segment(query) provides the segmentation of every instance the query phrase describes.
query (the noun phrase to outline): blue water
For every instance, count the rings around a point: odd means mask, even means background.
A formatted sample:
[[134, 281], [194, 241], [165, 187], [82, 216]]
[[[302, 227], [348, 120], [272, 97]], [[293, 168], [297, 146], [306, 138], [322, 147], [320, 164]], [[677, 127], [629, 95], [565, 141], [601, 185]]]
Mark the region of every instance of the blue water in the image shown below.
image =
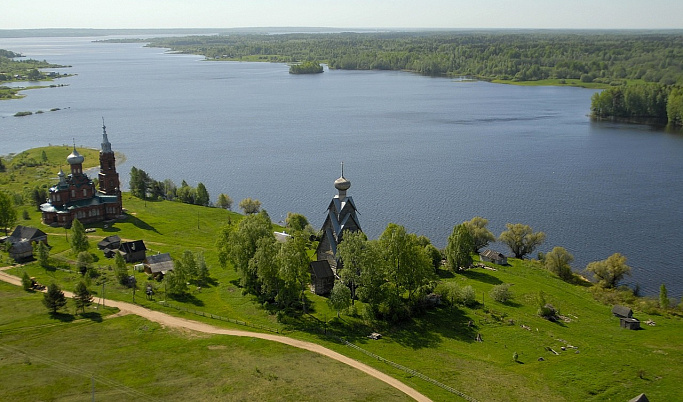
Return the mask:
[[[202, 61], [202, 57], [173, 54], [135, 44], [92, 43], [90, 38], [33, 38], [25, 39], [0, 39], [0, 47], [34, 58], [74, 66], [61, 71], [78, 75], [55, 82], [66, 87], [27, 91], [24, 99], [0, 102], [0, 155], [54, 143], [98, 147], [101, 140], [101, 117], [105, 118], [112, 147], [128, 159], [120, 168], [124, 181], [132, 165], [143, 169], [156, 179], [205, 183], [214, 201], [221, 191], [238, 201], [247, 197], [258, 198], [275, 222], [291, 211], [305, 214], [316, 228], [322, 224], [326, 207], [335, 190], [332, 183], [340, 174], [340, 161], [344, 161], [345, 175], [353, 184], [349, 191], [359, 208], [361, 224], [371, 238], [378, 236], [390, 221], [401, 224], [411, 231], [428, 236], [437, 247], [443, 247], [454, 225], [478, 215], [490, 220], [489, 228], [498, 236], [507, 222], [528, 224], [548, 235], [541, 252], [563, 245], [575, 256], [574, 270], [582, 270], [588, 262], [603, 259], [617, 251], [627, 256], [634, 275], [625, 282], [638, 283], [646, 294], [657, 294], [660, 283], [666, 283], [670, 295], [680, 298], [683, 291], [683, 272], [678, 265], [678, 253], [683, 241], [683, 180], [683, 137], [646, 126], [593, 122], [587, 117], [592, 89], [510, 86], [424, 77], [402, 72], [327, 71], [317, 75], [290, 75], [285, 64]], [[43, 114], [20, 118], [12, 117], [15, 112], [45, 110]], [[505, 246], [495, 243], [492, 248], [509, 253]]]

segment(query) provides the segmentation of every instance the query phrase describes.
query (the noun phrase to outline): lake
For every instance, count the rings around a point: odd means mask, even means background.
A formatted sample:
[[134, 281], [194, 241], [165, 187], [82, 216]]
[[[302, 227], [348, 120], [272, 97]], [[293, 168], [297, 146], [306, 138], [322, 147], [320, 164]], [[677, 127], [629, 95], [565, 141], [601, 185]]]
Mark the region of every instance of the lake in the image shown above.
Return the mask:
[[[342, 160], [360, 216], [360, 223], [370, 238], [376, 238], [391, 221], [403, 225], [411, 232], [428, 236], [437, 247], [444, 247], [454, 225], [478, 215], [489, 219], [492, 232], [498, 236], [508, 223], [526, 223], [548, 235], [541, 252], [562, 245], [574, 255], [573, 269], [582, 271], [588, 262], [604, 259], [616, 251], [626, 255], [634, 274], [625, 282], [638, 283], [645, 294], [656, 295], [664, 282], [673, 298], [683, 294], [683, 274], [676, 256], [683, 241], [683, 157], [683, 136], [647, 126], [591, 121], [588, 116], [592, 90], [563, 87], [525, 87], [425, 77], [403, 72], [331, 71], [315, 75], [290, 75], [285, 64], [203, 61], [203, 57], [175, 54], [137, 44], [92, 43], [92, 38], [0, 38], [0, 48], [22, 53], [32, 58], [74, 66], [60, 71], [77, 75], [56, 81], [69, 86], [27, 91], [24, 99], [0, 102], [0, 155], [52, 143], [99, 147], [103, 116], [113, 149], [126, 155], [127, 161], [118, 167], [125, 181], [132, 166], [146, 170], [155, 180], [171, 179], [178, 185], [184, 178], [192, 187], [203, 181], [214, 202], [221, 191], [231, 196], [236, 204], [245, 197], [258, 198], [276, 223], [290, 211], [305, 214], [314, 227], [321, 227]], [[42, 110], [46, 113], [21, 118], [13, 117], [15, 112]], [[503, 244], [492, 244], [494, 250], [510, 253]]]

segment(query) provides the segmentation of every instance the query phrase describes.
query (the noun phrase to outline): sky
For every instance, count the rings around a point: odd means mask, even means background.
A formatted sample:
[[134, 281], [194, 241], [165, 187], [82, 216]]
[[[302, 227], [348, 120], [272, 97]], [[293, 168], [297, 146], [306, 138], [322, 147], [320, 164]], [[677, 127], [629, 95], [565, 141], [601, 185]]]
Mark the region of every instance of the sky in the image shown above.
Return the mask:
[[519, 28], [544, 29], [683, 29], [683, 0], [432, 0], [115, 0], [2, 0], [0, 11], [0, 29], [57, 28], [201, 28], [287, 27], [376, 28]]

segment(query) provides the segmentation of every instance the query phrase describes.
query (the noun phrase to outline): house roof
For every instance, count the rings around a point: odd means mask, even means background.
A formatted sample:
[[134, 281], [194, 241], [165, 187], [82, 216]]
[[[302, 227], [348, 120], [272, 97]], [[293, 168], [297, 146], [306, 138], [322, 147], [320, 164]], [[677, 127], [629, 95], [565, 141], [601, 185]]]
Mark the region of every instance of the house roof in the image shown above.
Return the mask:
[[632, 309], [628, 307], [620, 305], [615, 305], [612, 310], [612, 313], [615, 315], [625, 317], [631, 317], [633, 313]]
[[318, 278], [322, 279], [332, 277], [334, 277], [334, 274], [327, 260], [322, 260], [320, 261], [314, 261], [310, 263], [310, 270], [313, 275]]
[[480, 253], [480, 256], [493, 259], [502, 259], [507, 258], [502, 253], [494, 251], [490, 249], [488, 249]]
[[29, 241], [34, 241], [37, 239], [45, 238], [47, 237], [46, 233], [36, 228], [18, 225], [9, 237], [9, 241], [13, 243], [19, 242], [23, 240]]
[[169, 253], [164, 253], [146, 257], [145, 264], [150, 270], [153, 273], [165, 273], [173, 270], [174, 266], [174, 262]]
[[107, 248], [111, 248], [110, 246], [114, 244], [119, 243], [120, 245], [121, 240], [119, 236], [117, 235], [114, 235], [106, 237], [98, 243], [98, 248], [102, 249]]
[[32, 253], [33, 249], [31, 243], [28, 241], [18, 241], [20, 242], [13, 243], [9, 253], [12, 255], [28, 253]]
[[119, 250], [124, 253], [128, 254], [146, 250], [146, 247], [143, 241], [144, 240], [137, 240], [133, 241], [120, 243]]
[[649, 400], [645, 394], [643, 393], [641, 393], [641, 394], [629, 400], [628, 402], [649, 402]]

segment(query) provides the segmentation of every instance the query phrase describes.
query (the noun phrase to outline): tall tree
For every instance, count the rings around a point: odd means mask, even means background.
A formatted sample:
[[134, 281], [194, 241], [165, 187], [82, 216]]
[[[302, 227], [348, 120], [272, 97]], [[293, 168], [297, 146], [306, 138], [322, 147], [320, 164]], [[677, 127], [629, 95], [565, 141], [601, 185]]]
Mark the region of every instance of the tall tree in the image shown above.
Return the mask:
[[37, 244], [36, 248], [37, 254], [37, 259], [39, 263], [42, 268], [48, 268], [49, 266], [49, 252], [50, 252], [49, 248], [44, 242], [40, 241]]
[[544, 264], [545, 269], [555, 274], [564, 280], [570, 280], [574, 276], [570, 265], [574, 258], [567, 250], [562, 247], [555, 247], [545, 255]]
[[179, 269], [183, 270], [188, 280], [195, 280], [198, 276], [198, 267], [194, 252], [193, 254], [190, 250], [185, 250], [182, 255], [180, 259], [175, 261], [175, 269]]
[[258, 239], [265, 237], [272, 237], [273, 233], [272, 224], [269, 216], [264, 210], [256, 214], [249, 215], [241, 220], [236, 231], [230, 234], [230, 243], [228, 256], [236, 271], [241, 274], [240, 285], [249, 293], [254, 294], [258, 294], [258, 273], [249, 267], [249, 262], [254, 255], [256, 251]]
[[507, 230], [503, 231], [498, 239], [508, 246], [515, 255], [516, 258], [522, 258], [526, 255], [534, 251], [534, 249], [545, 241], [545, 233], [541, 232], [533, 232], [530, 226], [518, 223], [516, 224], [507, 223], [506, 226]]
[[91, 293], [84, 282], [80, 281], [76, 286], [73, 299], [77, 310], [81, 310], [82, 315], [85, 313], [85, 308], [91, 305], [93, 301], [93, 297]]
[[471, 253], [474, 249], [474, 242], [471, 233], [464, 223], [459, 225], [454, 226], [452, 233], [449, 237], [447, 246], [445, 251], [448, 268], [454, 271], [458, 271], [460, 267], [468, 268], [472, 265], [473, 261]]
[[470, 220], [463, 223], [470, 233], [473, 241], [473, 248], [472, 252], [477, 253], [491, 242], [495, 242], [496, 239], [492, 232], [487, 227], [489, 220], [478, 216]]
[[0, 190], [0, 228], [4, 229], [6, 235], [8, 235], [8, 229], [14, 226], [16, 222], [17, 218], [17, 213], [10, 196], [5, 192]]
[[67, 300], [64, 294], [57, 284], [53, 282], [47, 288], [47, 292], [43, 295], [44, 297], [42, 302], [45, 306], [52, 314], [56, 314], [58, 310], [59, 310], [66, 306]]
[[210, 202], [210, 197], [208, 192], [205, 186], [202, 182], [199, 182], [197, 186], [196, 193], [195, 204], [204, 206], [208, 206]]
[[344, 235], [344, 240], [338, 245], [337, 254], [343, 264], [340, 274], [342, 282], [350, 288], [352, 304], [356, 298], [356, 290], [360, 284], [362, 268], [366, 257], [367, 237], [363, 232], [358, 231], [356, 232], [346, 232]]
[[280, 270], [278, 257], [279, 247], [273, 236], [265, 236], [257, 239], [256, 249], [254, 255], [249, 261], [249, 270], [256, 273], [259, 284], [259, 296], [267, 301], [275, 300], [282, 286], [279, 271]]
[[667, 288], [663, 283], [660, 287], [659, 301], [660, 307], [664, 309], [668, 309], [670, 304], [668, 296]]
[[199, 286], [205, 286], [209, 280], [210, 276], [209, 268], [206, 262], [203, 252], [199, 252], [196, 254], [197, 272], [197, 277], [196, 279]]
[[128, 285], [128, 269], [125, 261], [121, 253], [118, 250], [115, 254], [115, 262], [114, 260], [115, 265], [114, 270], [115, 276], [118, 282], [123, 285]]
[[27, 291], [31, 290], [33, 283], [33, 282], [26, 271], [24, 271], [21, 280], [23, 290]]
[[83, 251], [78, 254], [76, 266], [81, 275], [86, 275], [87, 271], [91, 269], [94, 261], [93, 257], [88, 251]]
[[345, 310], [349, 308], [352, 304], [351, 291], [341, 280], [336, 280], [327, 301], [330, 307], [337, 312], [337, 317], [340, 317], [340, 312]]
[[243, 210], [244, 214], [248, 215], [255, 214], [259, 212], [261, 207], [261, 203], [258, 199], [246, 198], [239, 202], [239, 208]]
[[90, 247], [87, 235], [86, 234], [85, 229], [78, 219], [74, 219], [72, 223], [71, 232], [71, 236], [70, 240], [73, 253], [77, 255], [79, 253], [83, 251], [87, 251]]
[[304, 231], [309, 224], [308, 220], [304, 215], [296, 213], [288, 212], [285, 222], [287, 228], [289, 228], [295, 231]]
[[631, 268], [626, 263], [626, 257], [618, 253], [614, 253], [605, 260], [591, 262], [586, 266], [586, 271], [593, 273], [600, 286], [606, 288], [613, 288], [626, 276], [631, 274]]
[[220, 208], [231, 210], [233, 202], [232, 198], [227, 195], [223, 193], [220, 193], [217, 200], [216, 205], [219, 209]]
[[278, 256], [280, 268], [280, 276], [283, 282], [283, 287], [290, 296], [295, 294], [305, 313], [307, 312], [307, 307], [305, 293], [307, 288], [310, 283], [310, 276], [309, 269], [310, 259], [306, 251], [306, 240], [301, 236], [293, 236], [281, 246], [280, 251]]

